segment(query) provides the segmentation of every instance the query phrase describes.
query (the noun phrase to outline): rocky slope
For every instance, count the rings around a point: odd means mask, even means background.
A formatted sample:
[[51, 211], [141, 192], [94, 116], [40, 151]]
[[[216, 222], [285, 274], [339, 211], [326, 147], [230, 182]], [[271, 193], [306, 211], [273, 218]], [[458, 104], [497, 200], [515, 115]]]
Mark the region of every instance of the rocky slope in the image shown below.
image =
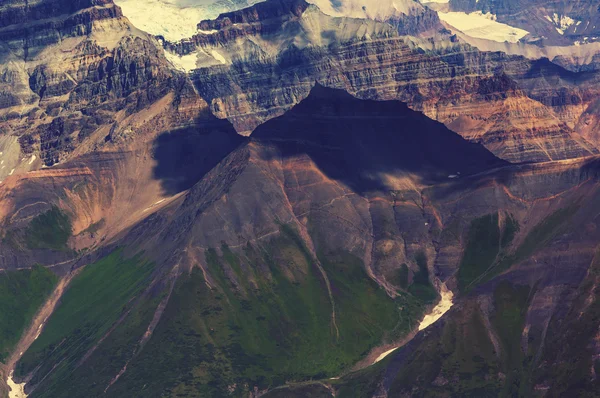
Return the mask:
[[513, 26], [522, 28], [531, 33], [524, 40], [541, 45], [569, 45], [575, 43], [581, 44], [595, 42], [600, 39], [600, 11], [596, 2], [588, 0], [562, 1], [557, 0], [551, 1], [530, 0], [510, 1], [483, 0], [474, 2], [469, 0], [449, 0], [449, 10], [468, 13], [479, 11], [494, 14], [498, 20]]
[[[110, 128], [118, 111], [134, 113], [148, 106], [177, 87], [177, 77], [169, 69], [162, 52], [147, 35], [133, 28], [111, 1], [69, 2], [45, 1], [41, 2], [11, 2], [0, 7], [2, 22], [0, 38], [1, 71], [0, 92], [0, 126], [4, 137], [11, 136], [16, 138], [20, 146], [20, 155], [10, 159], [4, 158], [0, 178], [37, 168], [42, 164], [48, 166], [64, 160], [74, 151], [86, 147], [86, 138], [104, 128]], [[5, 145], [15, 145], [10, 139]]]
[[[250, 138], [238, 143], [224, 138], [237, 137], [231, 125], [205, 115], [197, 119], [197, 128], [157, 138], [149, 159], [143, 147], [131, 153], [87, 158], [23, 178], [11, 190], [13, 208], [4, 208], [7, 214], [19, 214], [19, 218], [5, 220], [16, 244], [31, 239], [26, 226], [55, 204], [79, 230], [90, 224], [81, 204], [94, 205], [107, 223], [69, 238], [68, 245], [81, 240], [84, 234], [94, 235], [101, 249], [80, 258], [73, 268], [88, 264], [74, 280], [40, 334], [16, 365], [17, 380], [26, 380], [29, 396], [103, 396], [159, 396], [170, 394], [215, 396], [256, 394], [286, 382], [318, 378], [343, 396], [353, 390], [358, 396], [414, 391], [468, 394], [477, 391], [496, 391], [519, 382], [523, 391], [574, 389], [576, 374], [593, 381], [593, 373], [583, 365], [593, 360], [593, 351], [554, 352], [556, 342], [567, 336], [555, 321], [562, 313], [596, 311], [587, 298], [599, 236], [596, 232], [598, 160], [561, 161], [538, 165], [508, 166], [479, 145], [471, 143], [399, 102], [361, 101], [343, 92], [317, 87], [293, 110], [260, 126]], [[439, 325], [418, 335], [408, 346], [376, 366], [335, 381], [328, 379], [341, 374], [381, 344], [400, 344], [412, 335], [424, 311], [438, 299], [434, 285], [444, 282], [458, 295], [457, 304]], [[167, 199], [140, 193], [139, 182], [127, 188], [127, 177], [134, 175], [141, 181], [159, 181]], [[588, 373], [571, 373], [560, 359], [549, 365], [543, 359], [576, 355]], [[529, 355], [523, 366], [532, 371], [520, 378], [509, 370], [521, 355]], [[476, 339], [482, 359], [475, 362], [462, 348]], [[584, 326], [578, 347], [595, 347], [594, 335]], [[184, 181], [172, 180], [188, 167], [204, 171]], [[154, 162], [153, 176], [131, 173]], [[27, 206], [39, 194], [48, 195], [46, 205]], [[198, 135], [203, 145], [190, 145], [190, 134]], [[82, 186], [81, 178], [69, 179], [79, 173], [89, 173]], [[530, 342], [522, 352], [518, 341]], [[77, 309], [95, 316], [82, 318]], [[118, 268], [120, 283], [112, 277]], [[105, 190], [111, 180], [115, 189]]]
[[598, 75], [594, 72], [569, 72], [543, 60], [533, 61], [496, 52], [481, 52], [470, 46], [450, 41], [448, 36], [437, 36], [434, 42], [400, 36], [392, 25], [371, 20], [333, 18], [301, 1], [280, 0], [268, 2], [200, 24], [201, 29], [214, 33], [196, 35], [192, 39], [176, 43], [165, 43], [165, 48], [182, 56], [178, 59], [190, 59], [196, 86], [202, 96], [210, 102], [214, 113], [221, 118], [228, 118], [240, 133], [249, 134], [259, 124], [282, 113], [307, 95], [315, 80], [326, 86], [342, 88], [361, 98], [398, 99], [407, 102], [410, 106], [443, 123], [472, 141], [482, 143], [497, 155], [512, 162], [565, 159], [597, 153], [596, 142], [588, 142], [575, 129], [582, 114], [591, 103], [598, 86]]
[[[9, 374], [32, 397], [117, 396], [278, 396], [525, 395], [592, 395], [598, 387], [597, 257], [598, 235], [597, 74], [593, 71], [570, 72], [550, 62], [475, 50], [443, 32], [424, 31], [431, 39], [402, 37], [399, 27], [384, 21], [331, 16], [302, 1], [276, 0], [200, 23], [208, 31], [178, 43], [163, 42], [169, 61], [155, 40], [134, 28], [111, 2], [12, 2], [2, 6], [4, 21], [20, 21], [3, 26], [3, 98], [14, 98], [2, 110], [0, 148], [0, 200], [0, 393]], [[417, 334], [419, 322], [438, 301], [442, 285], [454, 293], [455, 306], [435, 325]], [[192, 55], [195, 71], [190, 75], [174, 70], [172, 62]], [[403, 347], [374, 366], [367, 366], [392, 347]], [[39, 25], [43, 32], [19, 28]]]

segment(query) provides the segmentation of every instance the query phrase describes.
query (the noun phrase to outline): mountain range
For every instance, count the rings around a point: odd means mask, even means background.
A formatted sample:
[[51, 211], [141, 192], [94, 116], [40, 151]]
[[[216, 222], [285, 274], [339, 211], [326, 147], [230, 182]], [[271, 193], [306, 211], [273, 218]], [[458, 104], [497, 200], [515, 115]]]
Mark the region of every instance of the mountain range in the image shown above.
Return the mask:
[[596, 3], [592, 1], [435, 1], [277, 0], [257, 1], [5, 0], [0, 8], [0, 395], [11, 397], [251, 397], [598, 396], [600, 364], [600, 228], [600, 71]]

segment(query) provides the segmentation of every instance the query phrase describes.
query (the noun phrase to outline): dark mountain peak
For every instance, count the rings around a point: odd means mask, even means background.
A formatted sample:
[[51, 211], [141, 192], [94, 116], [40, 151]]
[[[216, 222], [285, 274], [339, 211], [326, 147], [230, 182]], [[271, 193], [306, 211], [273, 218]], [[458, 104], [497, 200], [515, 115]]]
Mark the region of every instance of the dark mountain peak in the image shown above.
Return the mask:
[[377, 101], [357, 99], [345, 91], [329, 88], [316, 84], [308, 97], [285, 114], [258, 127], [252, 135], [253, 140], [274, 142], [285, 156], [293, 156], [304, 153], [308, 154], [326, 174], [333, 178], [344, 181], [358, 191], [385, 189], [384, 176], [391, 173], [408, 173], [418, 176], [426, 183], [444, 180], [451, 175], [469, 175], [506, 164], [481, 145], [469, 142], [439, 123], [414, 110], [409, 109], [407, 105], [398, 101]]

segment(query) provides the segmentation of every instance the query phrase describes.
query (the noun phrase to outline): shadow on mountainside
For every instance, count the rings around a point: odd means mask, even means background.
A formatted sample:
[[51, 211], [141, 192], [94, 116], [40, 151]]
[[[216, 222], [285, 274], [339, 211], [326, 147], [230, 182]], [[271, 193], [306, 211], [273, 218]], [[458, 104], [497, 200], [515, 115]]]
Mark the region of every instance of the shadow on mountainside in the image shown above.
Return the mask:
[[166, 194], [173, 195], [190, 188], [201, 179], [222, 160], [242, 143], [247, 141], [247, 138], [240, 136], [229, 121], [219, 119], [207, 112], [196, 120], [194, 125], [163, 133], [158, 137], [154, 143], [153, 155], [156, 160], [156, 165], [153, 171], [154, 177], [160, 180]]
[[285, 114], [258, 127], [252, 135], [252, 139], [277, 146], [284, 157], [308, 154], [324, 173], [331, 178], [344, 182], [357, 192], [386, 189], [386, 175], [401, 172], [415, 174], [427, 184], [448, 180], [449, 174], [465, 176], [508, 164], [495, 156], [481, 145], [469, 142], [439, 123], [397, 101], [374, 101], [357, 99], [344, 91], [324, 87], [317, 84], [306, 99]]

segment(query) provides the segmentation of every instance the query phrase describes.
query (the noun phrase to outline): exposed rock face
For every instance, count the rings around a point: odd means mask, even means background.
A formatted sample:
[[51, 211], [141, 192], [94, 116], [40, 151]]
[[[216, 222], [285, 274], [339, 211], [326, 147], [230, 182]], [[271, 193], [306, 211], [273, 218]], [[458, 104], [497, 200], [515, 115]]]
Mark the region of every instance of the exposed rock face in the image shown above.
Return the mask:
[[105, 19], [118, 18], [122, 16], [121, 10], [113, 5], [112, 0], [94, 0], [60, 1], [51, 0], [29, 1], [16, 0], [3, 4], [0, 8], [0, 39], [14, 51], [22, 50], [25, 56], [38, 47], [56, 43], [63, 37], [78, 36], [91, 33], [91, 25], [96, 21], [100, 21]]
[[375, 3], [371, 3], [367, 4], [360, 0], [347, 0], [341, 1], [319, 0], [309, 0], [308, 2], [319, 7], [320, 10], [328, 15], [336, 17], [343, 17], [367, 19], [390, 23], [403, 35], [412, 35], [416, 36], [426, 34], [431, 34], [438, 30], [443, 29], [436, 12], [418, 2], [410, 0], [382, 0]]
[[[113, 123], [113, 115], [120, 110], [140, 111], [178, 86], [177, 79], [169, 69], [161, 50], [151, 38], [133, 28], [112, 1], [66, 1], [12, 2], [1, 7], [0, 52], [2, 59], [0, 74], [0, 110], [2, 131], [19, 136], [23, 154], [40, 159], [48, 166], [64, 160], [77, 148], [86, 146], [85, 139], [100, 129]], [[4, 164], [0, 179], [16, 168], [17, 173], [40, 166], [33, 158], [30, 163]]]
[[[598, 157], [598, 75], [592, 71], [570, 72], [546, 60], [533, 61], [496, 52], [480, 52], [440, 32], [441, 41], [405, 38], [389, 21], [332, 17], [303, 2], [278, 0], [200, 23], [213, 32], [164, 46], [181, 56], [195, 55], [198, 68], [190, 77], [171, 70], [157, 43], [131, 26], [111, 3], [36, 3], [53, 18], [29, 10], [30, 2], [4, 5], [5, 19], [48, 26], [37, 43], [15, 30], [2, 42], [1, 95], [0, 180], [0, 269], [5, 272], [39, 263], [62, 275], [80, 267], [90, 290], [77, 285], [63, 300], [15, 369], [16, 381], [26, 381], [30, 397], [187, 395], [192, 396], [258, 395], [277, 385], [340, 376], [380, 344], [398, 345], [412, 338], [419, 320], [437, 298], [435, 286], [444, 282], [455, 294], [457, 305], [437, 324], [421, 333], [376, 371], [353, 376], [317, 392], [345, 396], [359, 384], [368, 397], [439, 394], [451, 396], [536, 393], [592, 395], [598, 387], [598, 271], [600, 167]], [[58, 248], [30, 241], [33, 220], [58, 208], [72, 223], [65, 245]], [[99, 266], [87, 266], [111, 253], [110, 260]], [[510, 162], [551, 161], [539, 164], [508, 164]]]
[[[261, 123], [280, 114], [306, 96], [315, 81], [330, 87], [342, 88], [361, 98], [385, 100], [399, 99], [473, 141], [482, 143], [501, 158], [514, 162], [564, 159], [597, 154], [596, 142], [588, 142], [574, 130], [582, 114], [598, 92], [598, 77], [596, 73], [572, 73], [543, 60], [533, 61], [496, 52], [480, 52], [469, 46], [448, 41], [441, 37], [435, 46], [428, 41], [414, 41], [400, 36], [389, 24], [366, 20], [331, 18], [313, 7], [304, 9], [301, 2], [283, 0], [286, 8], [279, 2], [269, 2], [202, 24], [205, 29], [219, 29], [216, 33], [196, 35], [192, 40], [165, 44], [166, 48], [181, 55], [195, 56], [199, 68], [192, 74], [198, 90], [212, 105], [214, 113], [221, 118], [229, 118], [240, 133], [249, 134]], [[269, 16], [262, 22], [257, 22], [262, 14]], [[336, 32], [334, 36], [327, 35], [328, 30]], [[239, 21], [233, 26], [231, 18]]]
[[482, 0], [478, 1], [466, 0], [450, 0], [449, 5], [452, 11], [472, 12], [479, 11], [496, 15], [499, 21], [524, 29], [531, 33], [524, 40], [537, 43], [541, 45], [567, 45], [575, 42], [580, 43], [596, 42], [600, 37], [600, 13], [597, 2], [590, 0], [563, 1], [559, 0], [548, 1], [540, 0], [520, 0], [516, 1], [504, 0]]
[[[180, 332], [175, 316], [186, 308], [181, 298], [190, 282], [188, 270], [201, 276], [192, 286], [193, 297], [209, 300], [227, 292], [229, 301], [246, 303], [242, 311], [250, 311], [255, 292], [263, 292], [261, 278], [267, 279], [274, 290], [279, 269], [296, 285], [301, 286], [311, 269], [298, 273], [298, 251], [288, 244], [276, 249], [285, 235], [280, 224], [292, 227], [307, 252], [328, 276], [319, 282], [324, 290], [331, 283], [331, 301], [319, 303], [338, 316], [341, 341], [348, 336], [345, 308], [346, 285], [337, 278], [349, 270], [337, 270], [326, 263], [345, 253], [361, 261], [368, 275], [398, 300], [408, 293], [397, 273], [405, 263], [408, 282], [416, 278], [423, 255], [435, 281], [439, 278], [458, 292], [460, 270], [474, 220], [487, 217], [493, 221], [488, 227], [506, 231], [505, 225], [518, 225], [511, 236], [502, 239], [504, 251], [496, 257], [518, 258], [507, 268], [493, 272], [501, 276], [476, 284], [471, 297], [463, 290], [463, 300], [437, 328], [421, 334], [370, 379], [364, 381], [369, 388], [379, 386], [388, 394], [441, 388], [449, 393], [471, 391], [460, 382], [453, 383], [453, 360], [462, 361], [460, 346], [475, 347], [490, 372], [472, 378], [476, 388], [496, 390], [515, 379], [504, 351], [527, 330], [526, 340], [540, 359], [533, 362], [536, 384], [551, 383], [546, 379], [543, 358], [564, 357], [567, 353], [543, 344], [559, 335], [553, 324], [539, 346], [538, 333], [563, 312], [575, 314], [581, 307], [576, 299], [600, 238], [592, 224], [597, 222], [599, 174], [598, 160], [553, 162], [549, 164], [496, 167], [504, 164], [479, 145], [469, 143], [437, 123], [397, 102], [360, 101], [344, 93], [318, 87], [291, 111], [260, 126], [250, 138], [221, 152], [222, 159], [213, 169], [200, 176], [191, 189], [163, 204], [152, 205], [160, 196], [140, 195], [140, 188], [155, 193], [156, 185], [126, 184], [137, 169], [139, 181], [150, 181], [143, 146], [130, 154], [102, 154], [24, 177], [10, 192], [10, 214], [20, 214], [9, 224], [17, 228], [38, 205], [25, 205], [54, 199], [55, 191], [40, 189], [55, 184], [54, 190], [64, 191], [62, 206], [73, 211], [81, 221], [90, 214], [107, 217], [107, 224], [132, 226], [119, 234], [103, 228], [101, 233], [116, 237], [112, 245], [132, 247], [132, 253], [142, 250], [160, 265], [155, 281], [137, 300], [150, 305], [154, 291], [169, 292], [167, 310], [145, 318], [151, 323], [148, 340], [117, 359], [112, 354], [124, 346], [112, 345], [122, 331], [132, 330], [128, 311], [97, 348], [84, 357], [68, 335], [64, 347], [78, 359], [54, 371], [55, 354], [51, 352], [33, 364], [28, 354], [21, 369], [32, 369], [32, 396], [49, 396], [89, 381], [89, 369], [111, 357], [115, 362], [95, 376], [94, 391], [123, 395], [148, 382], [156, 392], [170, 391], [174, 379], [158, 377], [140, 380], [165, 365], [185, 375], [205, 358], [206, 324], [191, 325]], [[227, 371], [177, 379], [177, 384], [192, 395], [210, 386], [222, 392], [234, 384], [244, 391], [267, 388], [262, 380]], [[522, 322], [504, 329], [495, 309], [514, 296]], [[413, 352], [436, 356], [443, 351], [451, 356], [424, 362], [443, 366], [411, 378]], [[234, 131], [231, 127], [204, 114], [200, 130], [221, 132], [204, 138], [207, 146]], [[237, 352], [211, 342], [221, 359], [203, 365], [227, 363]], [[172, 290], [160, 283], [168, 270], [182, 279]], [[218, 332], [223, 327], [209, 310], [201, 318]], [[276, 268], [253, 256], [262, 250], [273, 254]], [[157, 157], [157, 171], [182, 157], [169, 149], [175, 159]], [[213, 265], [215, 249], [236, 260]], [[166, 343], [172, 349], [160, 363], [146, 359], [159, 357]], [[265, 320], [251, 318], [243, 326], [251, 329]], [[449, 178], [446, 174], [458, 168], [464, 171], [459, 178]], [[335, 328], [326, 323], [327, 336], [335, 341]], [[573, 386], [568, 374], [561, 379], [561, 386]], [[191, 335], [198, 344], [190, 348], [184, 336]], [[181, 351], [192, 357], [193, 361], [179, 361]], [[215, 305], [236, 312], [237, 306]], [[592, 352], [579, 357], [587, 364]], [[585, 345], [594, 343], [585, 331]], [[86, 174], [85, 187], [77, 183]], [[123, 219], [116, 223], [115, 210]], [[194, 99], [189, 92], [183, 102]], [[343, 395], [344, 381], [337, 387]], [[448, 328], [443, 337], [439, 328]]]

